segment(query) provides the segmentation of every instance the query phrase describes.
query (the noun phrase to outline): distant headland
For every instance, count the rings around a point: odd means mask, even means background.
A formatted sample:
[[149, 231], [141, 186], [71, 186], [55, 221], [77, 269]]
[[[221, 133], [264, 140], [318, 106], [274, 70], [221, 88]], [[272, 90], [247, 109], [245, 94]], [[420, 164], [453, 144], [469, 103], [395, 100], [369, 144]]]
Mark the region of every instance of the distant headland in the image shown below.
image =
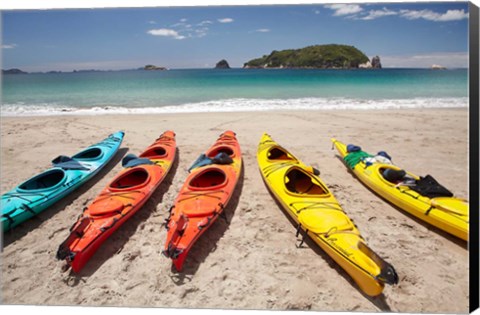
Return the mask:
[[19, 69], [15, 68], [11, 69], [5, 70], [2, 69], [2, 74], [27, 74], [27, 72], [25, 72]]
[[293, 68], [316, 69], [340, 69], [363, 68], [381, 68], [380, 59], [378, 56], [374, 57], [371, 62], [364, 53], [353, 46], [334, 44], [329, 44], [325, 45], [316, 45], [298, 49], [290, 49], [278, 51], [274, 50], [269, 55], [265, 55], [259, 58], [253, 59], [245, 63], [243, 68]]
[[138, 69], [141, 70], [145, 70], [149, 71], [156, 70], [169, 70], [165, 67], [163, 67], [152, 65], [148, 65], [144, 66], [145, 67]]

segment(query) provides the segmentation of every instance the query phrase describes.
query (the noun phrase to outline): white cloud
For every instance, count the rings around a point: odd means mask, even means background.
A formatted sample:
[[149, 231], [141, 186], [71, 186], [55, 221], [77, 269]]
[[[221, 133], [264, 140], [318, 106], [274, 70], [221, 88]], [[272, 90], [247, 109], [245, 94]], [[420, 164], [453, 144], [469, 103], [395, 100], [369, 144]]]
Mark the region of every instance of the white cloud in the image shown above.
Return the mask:
[[390, 10], [386, 9], [388, 8], [384, 8], [381, 10], [370, 10], [367, 15], [359, 18], [359, 19], [364, 20], [371, 20], [386, 16], [395, 15], [399, 14], [398, 13], [398, 12]]
[[205, 20], [201, 22], [196, 25], [201, 26], [202, 26], [210, 24], [213, 24], [213, 22], [209, 20]]
[[223, 23], [230, 23], [234, 21], [234, 19], [230, 18], [221, 18], [223, 19], [218, 19], [218, 22]]
[[460, 20], [468, 18], [468, 13], [463, 10], [449, 10], [445, 13], [441, 14], [430, 10], [401, 10], [400, 12], [401, 16], [410, 20], [419, 19], [423, 19], [431, 21], [439, 22], [452, 21]]
[[4, 49], [13, 49], [18, 46], [15, 44], [4, 44], [6, 45], [1, 45], [1, 48]]
[[150, 24], [156, 24], [156, 21], [151, 20], [146, 23]]
[[355, 14], [360, 12], [364, 10], [358, 5], [356, 4], [332, 4], [328, 5], [325, 5], [324, 7], [335, 11], [336, 12], [332, 15], [335, 16], [342, 16], [354, 14]]
[[210, 30], [206, 27], [202, 27], [204, 28], [196, 29], [196, 31], [195, 29], [196, 37], [201, 38], [206, 36], [207, 35], [207, 31]]
[[[340, 16], [352, 19], [361, 20], [372, 20], [386, 16], [398, 15], [398, 16], [409, 20], [424, 19], [429, 21], [440, 22], [455, 21], [465, 19], [467, 19], [469, 15], [465, 10], [448, 10], [444, 13], [438, 13], [428, 9], [420, 10], [407, 10], [407, 9], [396, 11], [385, 8], [378, 10], [372, 10], [365, 12], [362, 7], [356, 4], [330, 4], [323, 6], [334, 11], [333, 16]], [[313, 11], [317, 14], [318, 11]]]
[[180, 22], [170, 25], [170, 27], [176, 27], [185, 26], [186, 24], [182, 22]]
[[153, 29], [146, 32], [149, 34], [155, 36], [172, 37], [176, 39], [180, 40], [185, 38], [185, 36], [181, 35], [176, 31], [172, 29]]
[[256, 32], [265, 33], [270, 32], [270, 29], [264, 28], [260, 29], [258, 29], [253, 32]]
[[180, 22], [185, 22], [188, 20], [186, 18], [182, 18], [181, 20], [180, 18]]

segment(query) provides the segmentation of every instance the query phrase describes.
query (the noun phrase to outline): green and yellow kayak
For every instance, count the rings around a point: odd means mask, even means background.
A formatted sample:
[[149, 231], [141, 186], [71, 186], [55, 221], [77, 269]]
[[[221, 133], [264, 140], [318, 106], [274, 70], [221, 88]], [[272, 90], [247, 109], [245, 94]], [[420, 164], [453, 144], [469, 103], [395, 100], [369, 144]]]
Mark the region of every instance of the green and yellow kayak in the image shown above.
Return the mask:
[[[392, 164], [376, 163], [369, 165], [361, 159], [352, 169], [353, 173], [357, 176], [360, 181], [380, 196], [396, 206], [404, 210], [422, 220], [463, 240], [468, 240], [469, 222], [469, 206], [467, 200], [455, 197], [436, 197], [430, 198], [419, 193], [406, 183], [388, 181], [382, 174], [387, 169], [396, 171], [400, 171], [400, 168]], [[333, 138], [331, 140], [342, 158], [345, 159], [348, 155], [347, 146], [343, 143]], [[408, 176], [416, 180], [420, 179], [420, 177], [407, 171]]]

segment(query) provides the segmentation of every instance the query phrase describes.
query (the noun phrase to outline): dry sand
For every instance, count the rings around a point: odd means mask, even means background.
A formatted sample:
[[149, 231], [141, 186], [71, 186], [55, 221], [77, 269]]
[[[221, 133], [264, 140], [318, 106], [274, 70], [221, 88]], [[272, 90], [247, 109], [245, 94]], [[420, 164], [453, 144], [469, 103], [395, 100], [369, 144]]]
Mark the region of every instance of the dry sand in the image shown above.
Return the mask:
[[[1, 193], [5, 192], [24, 180], [48, 167], [51, 159], [61, 154], [70, 155], [120, 129], [127, 133], [119, 153], [106, 169], [77, 191], [49, 209], [5, 234], [3, 240], [1, 294], [3, 304], [67, 305], [249, 309], [296, 309], [322, 311], [416, 312], [464, 313], [468, 311], [469, 288], [469, 269], [467, 244], [423, 223], [380, 199], [354, 178], [331, 148], [330, 137], [359, 145], [368, 152], [387, 151], [397, 165], [420, 175], [430, 174], [460, 197], [468, 198], [468, 109], [437, 110], [357, 111], [277, 112], [224, 113], [81, 117], [1, 118]], [[256, 161], [257, 144], [264, 131], [304, 161], [312, 164], [321, 171], [321, 177], [331, 189], [349, 216], [355, 221], [370, 247], [395, 267], [400, 279], [399, 285], [386, 287], [383, 294], [375, 298], [364, 296], [350, 277], [312, 242], [300, 249], [296, 247], [295, 228], [270, 196], [261, 178]], [[171, 174], [146, 205], [106, 241], [79, 275], [61, 271], [64, 263], [54, 259], [58, 245], [68, 236], [68, 230], [83, 209], [121, 168], [121, 158], [127, 153], [137, 154], [168, 128], [176, 131], [180, 157]], [[166, 233], [163, 223], [192, 162], [214, 142], [219, 134], [227, 129], [236, 131], [243, 152], [244, 172], [235, 196], [226, 210], [229, 223], [220, 218], [195, 245], [186, 262], [184, 273], [176, 274], [171, 269], [171, 261], [161, 255]]]

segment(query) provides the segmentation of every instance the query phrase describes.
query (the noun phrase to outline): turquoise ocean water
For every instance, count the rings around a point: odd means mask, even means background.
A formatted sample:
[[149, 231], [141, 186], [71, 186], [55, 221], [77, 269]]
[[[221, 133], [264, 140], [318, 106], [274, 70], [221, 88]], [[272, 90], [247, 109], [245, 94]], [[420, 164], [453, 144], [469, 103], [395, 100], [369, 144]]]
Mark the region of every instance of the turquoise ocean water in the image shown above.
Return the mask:
[[415, 69], [343, 70], [257, 69], [235, 69], [225, 70], [203, 69], [161, 71], [125, 71], [23, 74], [2, 76], [2, 95], [1, 116], [50, 115], [125, 113], [205, 112], [273, 110], [371, 109], [468, 107], [468, 69], [444, 70]]

